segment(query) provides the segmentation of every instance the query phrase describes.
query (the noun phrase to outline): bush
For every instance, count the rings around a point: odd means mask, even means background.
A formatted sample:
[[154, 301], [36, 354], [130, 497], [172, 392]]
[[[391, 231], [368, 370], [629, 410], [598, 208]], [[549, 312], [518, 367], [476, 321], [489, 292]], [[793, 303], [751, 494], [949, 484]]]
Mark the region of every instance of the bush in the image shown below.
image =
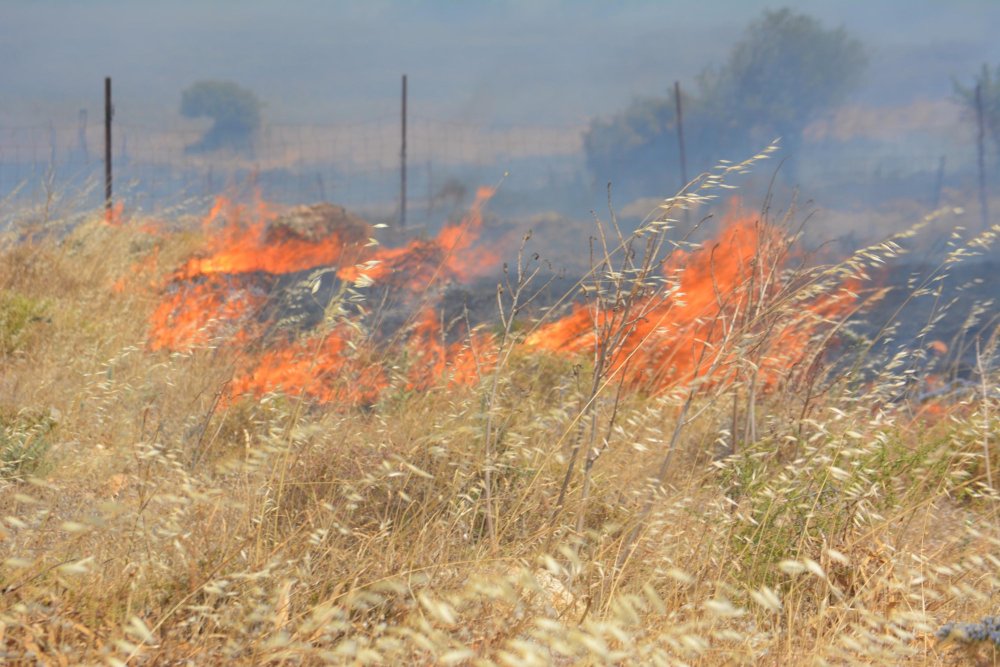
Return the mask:
[[[722, 67], [705, 69], [699, 77], [693, 94], [683, 95], [685, 139], [689, 178], [723, 159], [733, 160], [757, 151], [779, 136], [787, 159], [793, 159], [804, 127], [818, 115], [842, 102], [859, 81], [867, 61], [862, 45], [842, 28], [827, 29], [815, 18], [786, 9], [768, 11], [747, 27], [742, 40], [735, 45]], [[615, 181], [617, 191], [626, 198], [653, 195], [676, 188], [680, 178], [677, 156], [676, 102], [672, 93], [666, 97], [648, 97], [637, 100], [611, 119], [593, 121], [585, 136], [585, 150], [589, 168], [598, 182]]]
[[55, 420], [49, 415], [22, 414], [10, 419], [0, 421], [0, 480], [20, 480], [44, 470], [46, 457], [51, 445], [49, 437], [56, 424]]
[[202, 81], [192, 85], [182, 93], [181, 114], [190, 118], [207, 117], [213, 119], [213, 125], [199, 141], [187, 148], [187, 152], [203, 152], [224, 149], [246, 151], [251, 150], [255, 133], [259, 129], [261, 121], [260, 113], [261, 103], [253, 92], [232, 82], [224, 81]]
[[33, 331], [33, 324], [44, 320], [47, 307], [46, 302], [28, 297], [21, 294], [9, 292], [0, 292], [0, 356], [7, 356], [17, 351], [24, 349], [31, 339]]

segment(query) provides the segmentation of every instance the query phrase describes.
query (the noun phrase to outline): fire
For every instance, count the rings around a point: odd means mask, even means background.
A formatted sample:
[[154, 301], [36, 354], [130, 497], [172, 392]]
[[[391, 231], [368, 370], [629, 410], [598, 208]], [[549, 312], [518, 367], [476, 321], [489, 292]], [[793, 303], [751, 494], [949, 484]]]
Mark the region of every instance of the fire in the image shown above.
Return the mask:
[[405, 246], [396, 248], [381, 248], [374, 253], [364, 265], [354, 264], [337, 271], [340, 280], [355, 281], [363, 274], [375, 282], [391, 281], [394, 286], [404, 287], [414, 290], [426, 289], [436, 280], [445, 278], [467, 280], [493, 268], [499, 263], [499, 254], [493, 250], [474, 246], [482, 227], [482, 207], [495, 193], [494, 188], [480, 187], [467, 215], [459, 223], [445, 226], [435, 239], [413, 240]]
[[151, 349], [179, 350], [207, 344], [219, 338], [242, 340], [250, 339], [260, 323], [254, 317], [266, 299], [265, 295], [238, 281], [229, 280], [226, 276], [210, 276], [197, 281], [189, 281], [172, 284], [150, 318], [149, 344]]
[[425, 390], [443, 378], [451, 385], [471, 385], [476, 383], [484, 372], [492, 368], [495, 360], [495, 341], [491, 335], [474, 332], [469, 333], [468, 340], [447, 344], [443, 328], [435, 309], [427, 306], [417, 316], [415, 325], [408, 338], [407, 348], [412, 353], [412, 364], [408, 376], [407, 388], [411, 390]]
[[116, 227], [122, 226], [124, 223], [124, 203], [121, 201], [116, 201], [111, 207], [106, 209], [104, 214], [103, 223], [109, 226]]
[[323, 336], [309, 336], [262, 352], [253, 368], [235, 377], [229, 390], [232, 396], [250, 394], [258, 397], [268, 392], [278, 390], [294, 396], [303, 396], [317, 402], [353, 405], [375, 404], [382, 392], [394, 384], [388, 368], [391, 355], [397, 358], [407, 367], [397, 384], [409, 391], [423, 391], [438, 385], [472, 385], [480, 379], [482, 373], [492, 368], [494, 343], [491, 336], [471, 332], [468, 341], [448, 343], [434, 307], [427, 307], [418, 314], [399, 350], [395, 352], [377, 349], [372, 340], [361, 337], [356, 329], [341, 327]]
[[[495, 192], [481, 187], [469, 211], [460, 222], [446, 225], [435, 238], [413, 240], [401, 247], [373, 247], [370, 226], [345, 212], [322, 209], [328, 217], [318, 221], [308, 218], [317, 206], [288, 221], [258, 199], [250, 207], [219, 197], [202, 223], [208, 239], [206, 252], [185, 262], [162, 287], [162, 299], [150, 318], [149, 347], [154, 350], [182, 350], [221, 341], [240, 347], [248, 364], [236, 373], [229, 392], [235, 396], [280, 390], [321, 402], [360, 404], [373, 402], [391, 384], [386, 361], [392, 354], [409, 360], [403, 383], [407, 389], [425, 389], [442, 381], [467, 384], [476, 381], [490, 356], [484, 352], [493, 344], [490, 337], [470, 332], [467, 343], [448, 343], [429, 289], [448, 280], [465, 280], [493, 269], [500, 257], [496, 250], [476, 245], [483, 227], [482, 208]], [[333, 326], [321, 335], [313, 331], [300, 337], [274, 336], [261, 340], [268, 327], [267, 305], [278, 286], [309, 270], [330, 268], [341, 282], [381, 284], [403, 293], [403, 302], [415, 302], [422, 293], [425, 303], [395, 338], [400, 341], [396, 351], [378, 350], [373, 337], [363, 335], [361, 321]], [[329, 215], [341, 216], [331, 224]]]
[[[223, 341], [240, 348], [245, 365], [237, 370], [230, 388], [232, 397], [280, 391], [319, 402], [353, 405], [372, 404], [390, 387], [419, 391], [441, 385], [474, 384], [494, 367], [496, 344], [492, 336], [472, 329], [457, 339], [441, 319], [434, 284], [479, 276], [497, 266], [499, 252], [478, 242], [483, 228], [482, 209], [494, 191], [481, 187], [467, 215], [458, 223], [446, 225], [435, 238], [413, 240], [400, 247], [373, 247], [368, 226], [340, 210], [338, 224], [289, 222], [260, 202], [250, 209], [220, 197], [206, 218], [208, 251], [185, 262], [163, 287], [163, 298], [150, 319], [150, 348], [176, 350]], [[821, 324], [848, 311], [853, 297], [846, 289], [837, 295], [801, 299], [783, 270], [790, 244], [783, 234], [751, 217], [730, 215], [717, 238], [690, 252], [676, 252], [661, 267], [669, 291], [635, 298], [627, 311], [595, 301], [579, 304], [564, 318], [540, 326], [523, 341], [527, 351], [572, 355], [593, 353], [604, 328], [626, 320], [622, 338], [604, 362], [608, 371], [636, 390], [659, 391], [713, 373], [712, 382], [725, 382], [751, 369], [762, 388], [774, 387], [789, 377], [807, 357]], [[367, 332], [364, 311], [344, 312], [315, 330], [268, 335], [275, 291], [302, 280], [302, 273], [319, 268], [329, 269], [340, 283], [374, 284], [392, 289], [410, 313], [405, 323], [388, 332]]]
[[[781, 276], [787, 248], [786, 240], [775, 228], [761, 225], [752, 217], [731, 216], [718, 237], [692, 252], [676, 252], [663, 267], [663, 275], [677, 288], [666, 295], [639, 299], [631, 311], [640, 317], [625, 330], [620, 347], [608, 362], [608, 371], [623, 378], [628, 386], [656, 391], [691, 381], [715, 368], [716, 380], [733, 374], [735, 368], [751, 354], [759, 377], [765, 387], [777, 384], [805, 357], [821, 319], [847, 311], [850, 299], [844, 293], [834, 297], [810, 300], [805, 308], [778, 314], [781, 291], [785, 286]], [[569, 315], [540, 327], [524, 341], [529, 349], [572, 355], [595, 351], [599, 331], [621, 314], [595, 302], [576, 306]]]
[[282, 390], [290, 395], [307, 397], [317, 402], [357, 405], [374, 403], [380, 393], [388, 384], [385, 372], [369, 351], [352, 345], [353, 332], [341, 328], [321, 337], [307, 337], [264, 351], [251, 369], [235, 378], [230, 387], [230, 396], [249, 394], [259, 396], [270, 391]]
[[345, 231], [335, 230], [324, 238], [316, 240], [296, 237], [281, 229], [274, 230], [268, 225], [277, 217], [265, 204], [257, 203], [255, 215], [247, 222], [247, 208], [235, 204], [226, 198], [220, 197], [213, 206], [204, 224], [207, 228], [224, 213], [229, 223], [218, 233], [211, 237], [211, 251], [207, 256], [192, 258], [177, 273], [175, 278], [183, 280], [211, 274], [242, 274], [260, 272], [276, 275], [297, 272], [323, 266], [334, 266], [344, 261], [357, 261], [362, 253], [358, 238], [348, 238]]

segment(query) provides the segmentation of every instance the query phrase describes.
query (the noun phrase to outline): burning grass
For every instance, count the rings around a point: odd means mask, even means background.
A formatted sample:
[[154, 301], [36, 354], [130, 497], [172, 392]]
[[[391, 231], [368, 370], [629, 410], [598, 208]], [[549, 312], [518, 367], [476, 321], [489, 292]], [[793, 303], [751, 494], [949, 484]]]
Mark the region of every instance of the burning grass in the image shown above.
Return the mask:
[[[0, 375], [0, 535], [3, 547], [0, 651], [8, 662], [142, 664], [846, 664], [940, 664], [995, 660], [995, 645], [939, 628], [996, 615], [1000, 577], [993, 338], [980, 339], [978, 373], [958, 389], [919, 401], [921, 347], [898, 353], [852, 331], [849, 320], [870, 294], [865, 273], [902, 252], [907, 233], [837, 263], [821, 264], [797, 250], [787, 224], [730, 210], [713, 240], [696, 245], [676, 236], [669, 216], [696, 198], [673, 200], [636, 235], [622, 233], [612, 219], [595, 233], [593, 269], [563, 305], [537, 302], [539, 266], [529, 251], [512, 252], [498, 295], [498, 323], [444, 317], [439, 299], [444, 281], [466, 279], [500, 259], [477, 248], [486, 191], [468, 216], [433, 238], [387, 247], [371, 245], [362, 226], [353, 235], [311, 234], [264, 209], [223, 203], [199, 234], [149, 234], [147, 220], [109, 226], [96, 219], [56, 238], [7, 246], [0, 269], [0, 293], [16, 312]], [[955, 258], [992, 240], [989, 233], [956, 247]], [[274, 304], [315, 302], [313, 315]], [[709, 193], [726, 173], [702, 181]]]

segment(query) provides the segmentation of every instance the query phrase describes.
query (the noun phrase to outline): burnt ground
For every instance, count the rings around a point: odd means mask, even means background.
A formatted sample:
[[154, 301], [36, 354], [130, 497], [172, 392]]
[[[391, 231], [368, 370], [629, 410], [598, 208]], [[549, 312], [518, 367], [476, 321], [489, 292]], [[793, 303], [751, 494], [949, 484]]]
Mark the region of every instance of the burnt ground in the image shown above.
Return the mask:
[[[977, 375], [976, 343], [985, 355], [1000, 323], [1000, 261], [972, 259], [946, 267], [927, 263], [902, 263], [889, 267], [881, 282], [890, 291], [852, 321], [853, 330], [865, 339], [874, 340], [876, 357], [884, 359], [901, 352], [907, 353], [909, 363], [919, 370], [946, 375], [957, 380], [965, 380]], [[984, 356], [984, 362], [990, 369], [998, 366], [997, 360]]]
[[[943, 270], [932, 264], [901, 264], [891, 267], [883, 277], [873, 280], [872, 289], [888, 288], [887, 292], [856, 315], [848, 324], [855, 349], [865, 341], [874, 341], [874, 356], [887, 357], [901, 350], [929, 350], [926, 365], [967, 376], [975, 366], [975, 341], [980, 338], [983, 349], [1000, 319], [1000, 263], [992, 261], [968, 261]], [[463, 336], [467, 325], [493, 327], [499, 326], [497, 284], [503, 282], [502, 274], [464, 284], [452, 283], [437, 287], [430, 293], [413, 293], [375, 285], [365, 291], [364, 307], [369, 313], [369, 323], [378, 338], [388, 339], [407, 323], [417, 308], [435, 304], [449, 339]], [[322, 321], [324, 307], [341, 287], [333, 273], [324, 274], [315, 293], [305, 286], [311, 271], [277, 277], [269, 304], [261, 318], [280, 323], [277, 329], [302, 331], [314, 328]], [[575, 298], [564, 298], [576, 285], [580, 276], [542, 271], [526, 291], [529, 296], [538, 291], [521, 315], [530, 318], [555, 305], [568, 306]], [[510, 306], [509, 291], [505, 287], [503, 297], [506, 309]]]
[[[870, 283], [870, 288], [889, 288], [882, 298], [873, 302], [850, 322], [844, 342], [835, 354], [849, 357], [851, 350], [868, 349], [873, 366], [903, 350], [912, 358], [908, 360], [918, 371], [944, 373], [958, 379], [975, 375], [977, 338], [983, 347], [996, 328], [1000, 311], [996, 299], [1000, 290], [1000, 260], [979, 257], [945, 267], [927, 262], [902, 262], [890, 266]], [[499, 325], [497, 285], [505, 281], [501, 270], [467, 284], [445, 282], [424, 293], [399, 288], [391, 277], [385, 285], [374, 285], [364, 290], [364, 303], [354, 309], [365, 312], [368, 325], [379, 339], [391, 339], [422, 308], [432, 304], [440, 314], [445, 336], [454, 341], [463, 337], [468, 325], [494, 328]], [[316, 270], [278, 275], [261, 274], [256, 281], [270, 296], [259, 317], [268, 324], [268, 336], [287, 336], [315, 328], [323, 319], [325, 306], [344, 288], [332, 270], [325, 272], [315, 284]], [[270, 235], [314, 241], [319, 236], [338, 233], [348, 245], [361, 243], [372, 232], [367, 223], [336, 206], [319, 205], [295, 208], [271, 224]], [[544, 265], [526, 293], [538, 293], [521, 315], [530, 319], [556, 304], [569, 305], [578, 295], [572, 294], [580, 275], [553, 272]], [[509, 310], [510, 290], [504, 289], [503, 300]], [[405, 280], [406, 269], [399, 272]]]

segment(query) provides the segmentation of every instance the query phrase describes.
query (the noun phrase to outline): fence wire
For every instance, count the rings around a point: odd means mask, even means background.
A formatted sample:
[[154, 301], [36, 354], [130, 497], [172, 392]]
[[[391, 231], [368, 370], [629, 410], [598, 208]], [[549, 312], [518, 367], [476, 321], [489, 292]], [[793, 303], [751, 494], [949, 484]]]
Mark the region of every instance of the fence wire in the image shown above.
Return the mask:
[[[390, 220], [400, 213], [400, 128], [396, 119], [323, 125], [269, 124], [260, 129], [248, 150], [203, 152], [193, 150], [205, 132], [205, 126], [142, 123], [124, 119], [113, 124], [114, 191], [137, 206], [153, 209], [189, 198], [210, 197], [237, 186], [253, 183], [267, 200], [286, 204], [333, 201], [378, 219]], [[408, 120], [407, 153], [407, 218], [433, 220], [480, 185], [496, 183], [506, 173], [506, 191], [537, 194], [525, 199], [550, 210], [573, 198], [590, 198], [585, 207], [596, 204], [606, 180], [588, 170], [583, 148], [584, 127], [488, 126], [435, 120], [417, 115]], [[948, 188], [966, 187], [974, 181], [975, 145], [952, 140], [888, 143], [875, 148], [825, 141], [804, 144], [795, 178], [813, 191], [867, 205], [904, 195], [934, 201]], [[102, 199], [104, 123], [88, 122], [83, 113], [77, 124], [0, 125], [0, 201], [36, 204], [55, 193], [73, 193], [77, 201], [97, 207]], [[649, 196], [670, 194], [667, 187]], [[548, 203], [537, 193], [549, 193]], [[945, 127], [953, 138], [957, 130]]]

